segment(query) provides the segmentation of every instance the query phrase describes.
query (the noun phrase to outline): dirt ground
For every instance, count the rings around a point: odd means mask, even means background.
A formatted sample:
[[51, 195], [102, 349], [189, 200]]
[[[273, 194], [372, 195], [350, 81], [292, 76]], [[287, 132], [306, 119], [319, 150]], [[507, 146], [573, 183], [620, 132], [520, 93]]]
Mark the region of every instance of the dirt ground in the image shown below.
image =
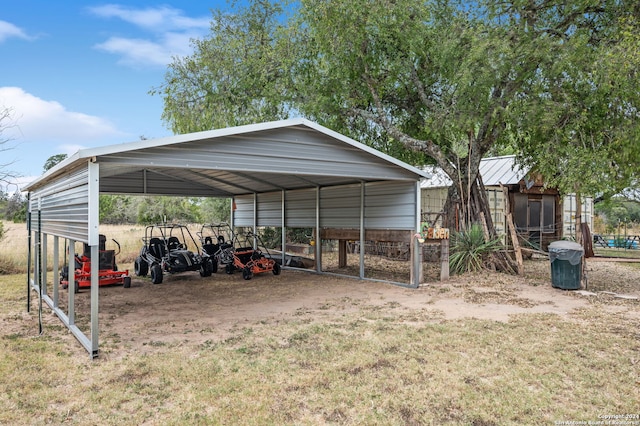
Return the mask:
[[[508, 322], [513, 315], [527, 313], [549, 313], [565, 316], [581, 308], [596, 304], [634, 318], [640, 318], [640, 266], [628, 264], [589, 260], [586, 269], [588, 280], [587, 291], [570, 291], [552, 288], [548, 260], [526, 261], [525, 278], [490, 272], [456, 277], [444, 282], [430, 282], [415, 290], [390, 284], [285, 269], [278, 277], [270, 273], [257, 275], [250, 280], [244, 280], [239, 272], [230, 276], [221, 271], [209, 278], [201, 278], [197, 272], [166, 276], [163, 284], [153, 285], [148, 278], [133, 277], [131, 289], [118, 286], [100, 287], [99, 304], [100, 346], [113, 356], [121, 356], [129, 352], [147, 352], [158, 346], [198, 344], [223, 340], [254, 324], [274, 324], [291, 319], [314, 321], [328, 320], [368, 309], [383, 309], [390, 314], [418, 311], [435, 320], [453, 320], [461, 318], [473, 318]], [[77, 324], [88, 333], [89, 311], [89, 290], [82, 290], [76, 297]], [[60, 305], [66, 310], [67, 291], [60, 292]], [[47, 322], [54, 323], [58, 319], [51, 313]]]

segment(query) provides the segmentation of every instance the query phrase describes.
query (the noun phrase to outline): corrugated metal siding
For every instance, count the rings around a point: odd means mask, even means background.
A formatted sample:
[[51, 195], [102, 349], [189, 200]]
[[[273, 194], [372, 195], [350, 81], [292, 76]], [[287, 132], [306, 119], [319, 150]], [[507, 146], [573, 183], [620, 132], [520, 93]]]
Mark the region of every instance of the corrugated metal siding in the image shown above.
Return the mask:
[[416, 228], [416, 206], [417, 202], [416, 197], [416, 186], [414, 182], [378, 182], [365, 184], [365, 229], [398, 229], [403, 230]]
[[[416, 195], [415, 182], [378, 182], [365, 184], [365, 229], [414, 229], [416, 224], [415, 211]], [[360, 208], [361, 184], [320, 188], [320, 226], [330, 228], [360, 228]], [[287, 227], [316, 227], [316, 188], [312, 189], [289, 191], [285, 192], [286, 207], [285, 214]], [[258, 194], [258, 226], [281, 226], [281, 192]], [[253, 226], [253, 195], [235, 197], [234, 226]]]
[[[515, 162], [515, 156], [504, 156], [500, 157], [494, 157], [482, 159], [478, 169], [485, 186], [499, 186], [499, 184], [508, 185], [517, 183], [526, 176], [527, 171], [521, 168]], [[423, 169], [432, 174], [432, 179], [423, 179], [421, 182], [421, 188], [428, 188], [447, 187], [452, 184], [451, 180], [439, 167], [431, 166], [427, 166]]]
[[254, 198], [253, 194], [250, 195], [246, 195], [238, 196], [234, 198], [235, 205], [235, 209], [233, 212], [233, 222], [234, 226], [243, 227], [249, 227], [254, 225], [253, 215], [254, 217]]
[[[415, 175], [410, 171], [399, 167], [371, 154], [337, 140], [330, 136], [302, 126], [267, 130], [239, 135], [232, 135], [145, 148], [108, 154], [97, 158], [100, 163], [117, 163], [125, 167], [138, 166], [153, 168], [184, 168], [194, 170], [221, 170], [244, 173], [283, 173], [294, 179], [298, 176], [351, 176], [363, 179], [415, 179]], [[263, 189], [255, 188], [256, 192], [263, 192]]]
[[[563, 198], [563, 227], [562, 238], [575, 238], [576, 232], [575, 225], [575, 218], [577, 207], [576, 198], [574, 194], [570, 194]], [[594, 225], [593, 221], [594, 215], [594, 210], [593, 199], [590, 197], [583, 197], [582, 204], [582, 210], [581, 219], [583, 223], [587, 223], [592, 232]]]
[[361, 184], [351, 185], [323, 188], [320, 190], [320, 226], [328, 228], [360, 228], [360, 212]]
[[282, 227], [282, 191], [277, 192], [258, 194], [257, 197], [258, 202], [257, 205], [257, 226], [267, 226]]
[[29, 208], [32, 214], [32, 230], [38, 230], [38, 210], [40, 210], [42, 221], [42, 229], [44, 233], [88, 243], [89, 239], [89, 177], [88, 169], [86, 168], [65, 176], [49, 184], [45, 187], [31, 193]]
[[316, 188], [310, 188], [312, 189], [286, 191], [285, 197], [286, 203], [285, 210], [286, 226], [291, 228], [302, 227], [316, 227]]

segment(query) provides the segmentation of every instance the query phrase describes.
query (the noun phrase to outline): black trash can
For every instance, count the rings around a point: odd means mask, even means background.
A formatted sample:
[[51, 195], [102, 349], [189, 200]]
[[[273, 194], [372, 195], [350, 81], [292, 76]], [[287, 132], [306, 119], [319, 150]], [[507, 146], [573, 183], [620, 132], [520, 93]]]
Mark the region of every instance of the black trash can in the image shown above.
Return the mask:
[[581, 288], [582, 268], [582, 258], [584, 253], [584, 249], [580, 244], [569, 241], [555, 241], [550, 244], [548, 249], [551, 266], [551, 278], [553, 287], [568, 290], [576, 290]]

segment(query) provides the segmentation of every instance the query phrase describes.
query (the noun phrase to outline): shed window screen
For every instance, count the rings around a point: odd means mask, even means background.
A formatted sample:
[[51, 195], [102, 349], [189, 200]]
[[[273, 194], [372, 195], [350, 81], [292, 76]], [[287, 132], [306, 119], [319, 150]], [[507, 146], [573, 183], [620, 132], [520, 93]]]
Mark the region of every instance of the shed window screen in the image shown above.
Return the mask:
[[545, 233], [551, 233], [555, 232], [555, 200], [554, 196], [546, 195], [539, 196], [535, 198], [531, 198], [526, 194], [514, 194], [514, 218], [516, 227], [520, 231], [537, 231]]

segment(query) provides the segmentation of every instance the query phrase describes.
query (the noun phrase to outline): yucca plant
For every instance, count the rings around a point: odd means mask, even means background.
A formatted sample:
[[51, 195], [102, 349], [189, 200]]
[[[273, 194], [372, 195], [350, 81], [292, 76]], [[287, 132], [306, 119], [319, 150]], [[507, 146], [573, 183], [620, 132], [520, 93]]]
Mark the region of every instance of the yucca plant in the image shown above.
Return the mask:
[[458, 232], [452, 234], [449, 263], [451, 272], [455, 274], [461, 274], [467, 272], [475, 272], [484, 269], [486, 264], [492, 253], [494, 253], [502, 249], [502, 243], [499, 238], [488, 241], [485, 238], [482, 227], [478, 224], [472, 224], [468, 229]]

